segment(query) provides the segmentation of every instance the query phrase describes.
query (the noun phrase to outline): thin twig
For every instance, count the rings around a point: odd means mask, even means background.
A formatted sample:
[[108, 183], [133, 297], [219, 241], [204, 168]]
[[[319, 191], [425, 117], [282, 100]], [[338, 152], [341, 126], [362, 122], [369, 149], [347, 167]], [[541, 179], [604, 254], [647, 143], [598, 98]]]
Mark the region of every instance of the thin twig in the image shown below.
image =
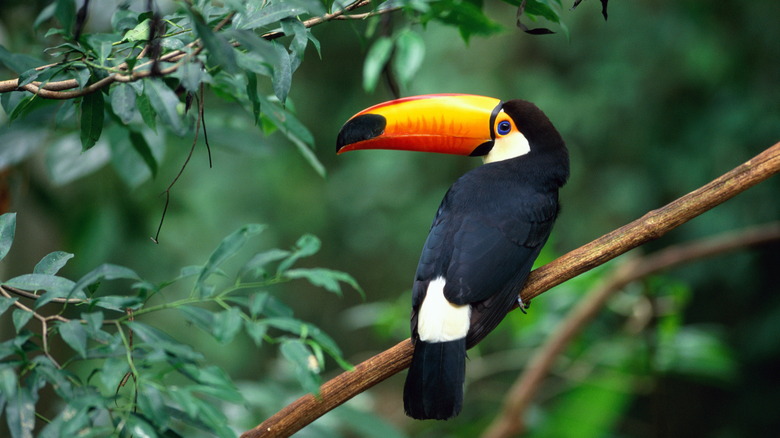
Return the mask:
[[[42, 296], [32, 292], [5, 285], [1, 285], [0, 288], [4, 289], [9, 292], [22, 297], [32, 299], [38, 299]], [[76, 304], [85, 303], [90, 301], [89, 299], [73, 298], [52, 298], [49, 302], [57, 303], [72, 304]]]
[[[159, 244], [159, 237], [170, 201], [170, 191], [182, 175], [193, 155], [198, 140], [203, 112], [198, 110], [198, 114], [193, 141], [188, 154], [177, 174], [162, 194], [165, 194], [165, 201], [163, 210], [157, 230], [154, 237], [150, 238], [155, 244]], [[210, 159], [210, 153], [209, 155], [209, 161]]]
[[202, 82], [200, 85], [200, 90], [198, 102], [199, 119], [201, 120], [203, 130], [205, 147], [206, 146], [209, 163], [209, 168], [213, 167], [212, 157], [210, 145], [208, 138], [208, 136], [205, 115], [205, 86]]
[[[569, 253], [532, 272], [521, 293], [525, 302], [557, 285], [606, 262], [638, 246], [663, 235], [672, 229], [780, 172], [780, 142], [755, 157], [700, 188], [659, 209], [651, 211], [639, 219]], [[345, 372], [325, 383], [321, 388], [319, 397], [308, 394], [298, 399], [257, 426], [243, 434], [241, 438], [276, 437], [288, 437], [332, 409], [381, 381], [408, 367], [413, 349], [409, 338], [360, 364], [352, 371]]]
[[601, 284], [588, 293], [558, 326], [555, 331], [537, 351], [525, 367], [525, 371], [515, 382], [505, 397], [502, 411], [483, 434], [481, 438], [507, 438], [517, 436], [524, 432], [523, 416], [555, 361], [575, 337], [598, 313], [610, 298], [631, 283], [662, 271], [694, 261], [724, 253], [770, 242], [780, 240], [780, 221], [755, 227], [737, 232], [730, 232], [693, 242], [670, 247], [649, 255], [632, 258], [622, 264]]

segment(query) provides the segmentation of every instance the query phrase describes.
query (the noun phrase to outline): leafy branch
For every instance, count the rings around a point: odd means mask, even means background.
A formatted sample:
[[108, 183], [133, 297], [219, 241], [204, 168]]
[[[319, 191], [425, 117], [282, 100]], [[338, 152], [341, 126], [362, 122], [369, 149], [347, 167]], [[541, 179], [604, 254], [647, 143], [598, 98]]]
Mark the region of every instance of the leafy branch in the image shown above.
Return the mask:
[[757, 226], [735, 232], [728, 232], [723, 234], [669, 247], [651, 254], [633, 257], [622, 263], [599, 285], [588, 292], [569, 313], [524, 367], [525, 371], [521, 374], [506, 394], [502, 410], [482, 436], [482, 438], [507, 438], [520, 435], [524, 432], [524, 414], [556, 359], [572, 341], [606, 304], [609, 299], [630, 284], [660, 272], [691, 262], [725, 253], [780, 240], [780, 221], [768, 224]]
[[[217, 367], [205, 365], [203, 355], [151, 325], [149, 315], [170, 310], [177, 310], [186, 321], [226, 345], [242, 331], [257, 345], [274, 344], [295, 369], [298, 380], [304, 390], [313, 392], [318, 386], [326, 355], [344, 369], [351, 369], [335, 342], [318, 327], [294, 318], [292, 310], [264, 289], [301, 279], [340, 296], [343, 283], [361, 291], [354, 279], [346, 273], [322, 268], [302, 268], [295, 265], [302, 259], [316, 254], [322, 244], [312, 235], [303, 235], [290, 250], [274, 249], [258, 252], [241, 266], [230, 281], [223, 269], [225, 263], [266, 227], [249, 224], [226, 236], [203, 265], [183, 268], [177, 278], [157, 284], [142, 280], [134, 271], [116, 265], [102, 265], [75, 282], [56, 275], [73, 255], [61, 252], [51, 253], [35, 266], [34, 272], [0, 282], [0, 315], [10, 310], [16, 337], [0, 343], [0, 383], [9, 427], [13, 436], [28, 436], [36, 424], [28, 419], [37, 416], [49, 424], [40, 432], [45, 435], [66, 426], [78, 430], [100, 430], [102, 434], [116, 436], [133, 433], [174, 428], [187, 436], [186, 427], [194, 427], [222, 437], [233, 436], [222, 413], [214, 406], [221, 402], [240, 403], [245, 401], [228, 376]], [[53, 419], [45, 418], [35, 411], [35, 401], [43, 384], [51, 385], [59, 398], [69, 405], [83, 406], [75, 401], [89, 393], [90, 401], [77, 415], [66, 409]], [[14, 237], [16, 214], [0, 215], [0, 260], [9, 252]], [[109, 280], [130, 280], [133, 293], [122, 295], [99, 294], [98, 290]], [[82, 379], [73, 364], [89, 360], [97, 379]], [[181, 287], [184, 280], [193, 281], [188, 294], [177, 299], [171, 296], [174, 285]], [[163, 410], [187, 421], [188, 426], [169, 424], [171, 420]], [[189, 380], [190, 386], [169, 385], [172, 378]], [[131, 377], [133, 382], [131, 394], [119, 393]], [[113, 420], [107, 423], [92, 416], [99, 411]], [[163, 303], [155, 304], [150, 300], [165, 292]], [[66, 344], [75, 354], [70, 354], [53, 344]], [[109, 311], [121, 313], [112, 319], [106, 317]], [[40, 330], [31, 329], [32, 320], [39, 323]]]
[[[151, 60], [132, 67], [126, 61], [113, 68], [118, 72], [112, 73], [104, 78], [77, 90], [69, 91], [80, 86], [79, 82], [75, 79], [71, 79], [49, 82], [33, 81], [26, 83], [18, 77], [11, 79], [0, 81], [0, 93], [24, 90], [43, 98], [61, 100], [78, 98], [106, 88], [116, 82], [128, 83], [155, 76], [167, 76], [176, 72], [187, 62], [199, 55], [205, 46], [202, 38], [198, 38], [181, 49], [174, 50]], [[395, 12], [401, 7], [390, 7], [352, 17], [343, 15], [346, 13], [369, 4], [371, 0], [357, 0], [338, 11], [309, 19], [301, 22], [306, 29], [329, 21], [339, 19], [363, 19], [376, 15]], [[230, 22], [235, 13], [228, 13], [210, 32], [218, 32]], [[266, 40], [273, 40], [287, 35], [282, 31], [267, 32], [260, 37]], [[148, 53], [154, 39], [150, 38], [149, 42], [135, 59], [141, 59]], [[62, 65], [59, 63], [37, 66], [34, 71], [39, 72]], [[156, 71], [151, 67], [162, 62], [176, 63], [166, 68]], [[93, 61], [83, 56], [79, 61], [86, 62]], [[241, 46], [239, 42], [232, 42], [233, 47]], [[154, 30], [151, 26], [150, 32]]]
[[[658, 209], [649, 212], [640, 218], [581, 247], [533, 271], [519, 296], [526, 302], [557, 285], [577, 276], [637, 247], [662, 236], [671, 230], [726, 201], [740, 193], [780, 172], [780, 143], [776, 143], [753, 158], [698, 189]], [[413, 349], [410, 339], [406, 339], [387, 350], [357, 365], [353, 371], [343, 373], [327, 382], [319, 389], [319, 398], [307, 393], [254, 428], [244, 433], [241, 438], [278, 437], [287, 437], [351, 398], [409, 366]]]

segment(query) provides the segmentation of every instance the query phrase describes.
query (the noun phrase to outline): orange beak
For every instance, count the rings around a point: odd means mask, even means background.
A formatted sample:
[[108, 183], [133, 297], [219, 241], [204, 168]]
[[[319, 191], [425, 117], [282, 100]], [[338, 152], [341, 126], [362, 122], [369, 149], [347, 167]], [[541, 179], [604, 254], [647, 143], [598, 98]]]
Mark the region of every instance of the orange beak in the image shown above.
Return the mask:
[[337, 153], [362, 149], [382, 149], [418, 151], [477, 156], [486, 154], [492, 148], [495, 135], [493, 131], [493, 121], [501, 108], [502, 102], [498, 99], [482, 96], [459, 94], [431, 94], [404, 98], [375, 105], [356, 114], [346, 122], [339, 133], [337, 140]]

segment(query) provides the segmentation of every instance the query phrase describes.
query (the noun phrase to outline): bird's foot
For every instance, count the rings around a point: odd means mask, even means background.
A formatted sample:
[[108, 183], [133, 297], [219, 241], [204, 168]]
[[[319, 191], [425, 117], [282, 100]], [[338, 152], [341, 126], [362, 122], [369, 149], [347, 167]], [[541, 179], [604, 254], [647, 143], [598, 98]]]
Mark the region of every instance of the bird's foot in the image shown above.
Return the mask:
[[518, 297], [517, 301], [518, 303], [519, 309], [523, 312], [521, 313], [527, 314], [526, 309], [528, 309], [530, 306], [530, 301], [527, 303], [523, 301], [521, 297]]

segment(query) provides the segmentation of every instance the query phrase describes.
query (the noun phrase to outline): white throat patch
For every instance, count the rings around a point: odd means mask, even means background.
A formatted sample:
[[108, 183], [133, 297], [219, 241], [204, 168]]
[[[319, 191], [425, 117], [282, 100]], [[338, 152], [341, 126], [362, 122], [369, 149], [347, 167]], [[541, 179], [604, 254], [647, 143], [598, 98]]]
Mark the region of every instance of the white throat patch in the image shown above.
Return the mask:
[[417, 329], [420, 340], [427, 342], [446, 342], [464, 338], [469, 331], [471, 309], [470, 305], [456, 305], [449, 302], [444, 296], [444, 286], [446, 282], [443, 277], [438, 277], [429, 283], [424, 300], [419, 309]]
[[520, 132], [516, 130], [507, 135], [496, 139], [493, 147], [488, 154], [483, 157], [484, 164], [515, 158], [519, 156], [524, 155], [530, 152], [530, 144], [524, 135]]

